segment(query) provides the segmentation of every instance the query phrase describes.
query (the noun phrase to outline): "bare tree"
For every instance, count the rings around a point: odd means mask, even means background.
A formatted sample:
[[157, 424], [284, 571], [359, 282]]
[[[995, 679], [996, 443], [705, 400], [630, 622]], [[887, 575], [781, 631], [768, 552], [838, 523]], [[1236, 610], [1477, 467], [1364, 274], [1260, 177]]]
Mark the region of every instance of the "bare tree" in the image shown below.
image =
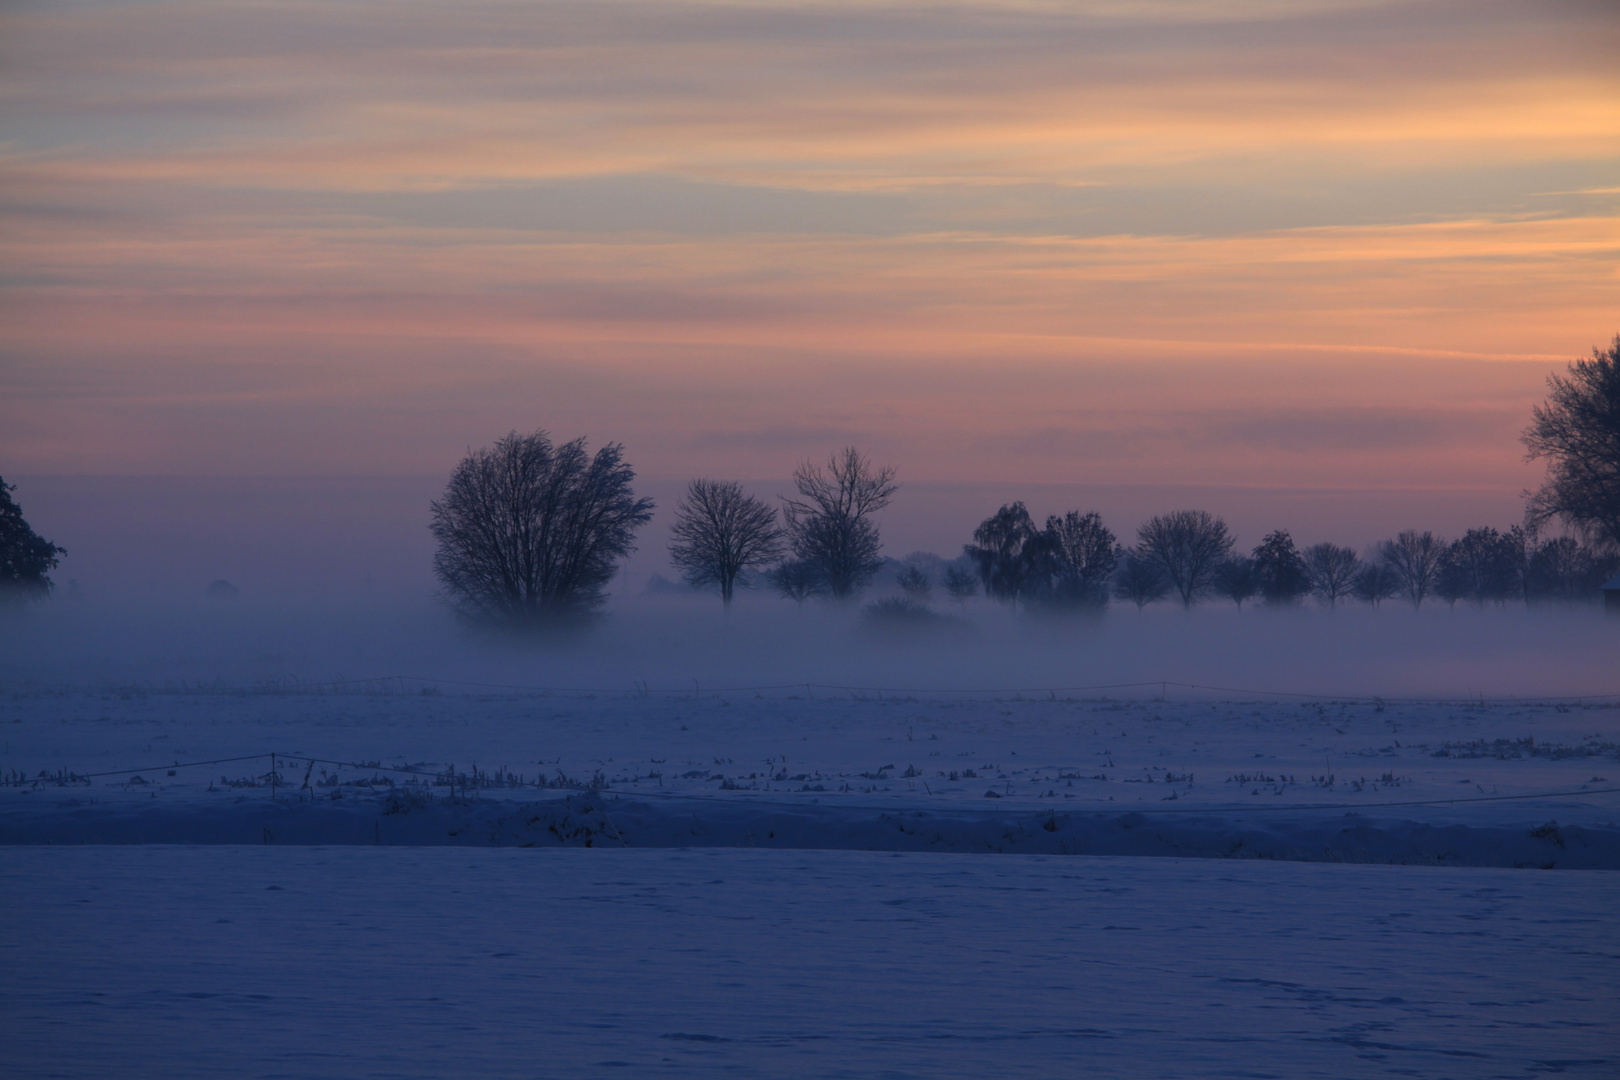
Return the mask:
[[585, 613], [600, 604], [620, 559], [633, 550], [634, 531], [650, 519], [654, 503], [632, 494], [633, 470], [623, 462], [620, 444], [606, 444], [592, 456], [586, 453], [583, 438], [554, 447], [545, 431], [523, 436], [514, 431], [493, 445], [472, 453], [457, 466], [442, 498], [431, 504], [431, 530], [438, 543], [433, 570], [460, 614], [475, 621], [512, 626], [534, 625]]
[[965, 610], [965, 601], [978, 593], [978, 580], [975, 575], [961, 567], [952, 565], [945, 572], [943, 583], [948, 594]]
[[1602, 585], [1620, 569], [1620, 554], [1609, 550], [1597, 550], [1566, 535], [1543, 540], [1530, 551], [1524, 576], [1527, 600], [1534, 602], [1554, 600], [1571, 602], [1594, 601], [1600, 598]]
[[1521, 436], [1529, 461], [1544, 458], [1549, 460], [1548, 479], [1536, 493], [1527, 493], [1526, 522], [1533, 531], [1556, 517], [1597, 543], [1620, 551], [1620, 334], [1606, 351], [1594, 348], [1591, 359], [1572, 362], [1566, 376], [1548, 376], [1550, 392], [1546, 405], [1534, 407], [1532, 423]]
[[832, 456], [825, 468], [807, 462], [793, 474], [798, 499], [783, 499], [786, 530], [795, 557], [817, 567], [831, 595], [845, 600], [869, 582], [881, 565], [879, 532], [870, 516], [886, 507], [898, 488], [893, 468], [875, 468], [854, 446]]
[[1370, 558], [1363, 561], [1361, 568], [1354, 577], [1352, 591], [1357, 598], [1376, 607], [1384, 600], [1396, 596], [1401, 587], [1399, 578], [1383, 560], [1379, 549], [1374, 548]]
[[1060, 606], [1104, 606], [1108, 603], [1109, 585], [1122, 552], [1114, 535], [1104, 524], [1099, 514], [1071, 511], [1062, 517], [1048, 516], [1044, 533], [1049, 577], [1045, 591], [1047, 599]]
[[745, 493], [737, 482], [700, 479], [691, 482], [683, 499], [677, 504], [670, 548], [672, 562], [693, 586], [719, 585], [723, 605], [729, 607], [739, 575], [751, 568], [765, 566], [780, 558], [784, 551], [784, 537], [774, 507]]
[[1234, 542], [1224, 521], [1203, 511], [1180, 511], [1151, 518], [1139, 528], [1137, 554], [1157, 567], [1187, 608], [1211, 589], [1216, 568], [1231, 552]]
[[767, 578], [780, 595], [796, 602], [801, 608], [805, 600], [827, 594], [828, 588], [819, 567], [805, 560], [790, 560], [768, 571]]
[[1351, 596], [1356, 576], [1363, 564], [1354, 549], [1327, 543], [1318, 543], [1306, 549], [1303, 559], [1312, 592], [1334, 608], [1339, 598]]
[[1212, 588], [1215, 593], [1234, 602], [1240, 610], [1243, 602], [1252, 598], [1261, 590], [1260, 577], [1255, 559], [1247, 556], [1235, 555], [1222, 561], [1215, 571]]
[[1418, 533], [1409, 529], [1400, 533], [1395, 540], [1384, 542], [1380, 547], [1380, 559], [1394, 574], [1399, 584], [1399, 589], [1412, 603], [1415, 608], [1420, 608], [1424, 600], [1435, 591], [1447, 545], [1429, 532]]
[[1140, 611], [1149, 603], [1162, 599], [1170, 593], [1170, 585], [1159, 566], [1132, 551], [1126, 551], [1122, 558], [1116, 574], [1115, 585], [1115, 596], [1134, 602]]
[[1522, 594], [1524, 562], [1526, 558], [1524, 534], [1513, 530], [1503, 534], [1490, 527], [1469, 529], [1463, 537], [1451, 544], [1444, 555], [1441, 576], [1442, 591], [1451, 594], [1444, 597], [1450, 601], [1465, 598], [1481, 603], [1488, 601], [1504, 602], [1511, 596]]

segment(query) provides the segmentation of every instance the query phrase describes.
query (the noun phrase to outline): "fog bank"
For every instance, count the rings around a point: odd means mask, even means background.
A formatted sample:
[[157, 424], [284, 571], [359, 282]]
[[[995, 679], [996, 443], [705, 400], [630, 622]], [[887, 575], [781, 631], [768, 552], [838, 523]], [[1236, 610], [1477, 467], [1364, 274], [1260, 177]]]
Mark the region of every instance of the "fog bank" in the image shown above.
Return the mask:
[[241, 688], [268, 681], [319, 683], [404, 676], [450, 692], [482, 692], [468, 684], [614, 692], [692, 693], [770, 686], [769, 694], [830, 693], [804, 684], [901, 692], [1040, 691], [1048, 687], [1082, 696], [1148, 696], [1159, 688], [1119, 686], [1163, 680], [1249, 693], [1272, 692], [1344, 697], [1396, 696], [1487, 697], [1620, 694], [1620, 621], [1596, 607], [1496, 608], [1385, 605], [1279, 611], [1210, 604], [1191, 611], [1159, 604], [1142, 611], [1119, 604], [1099, 616], [1068, 620], [1031, 617], [979, 599], [951, 618], [921, 630], [878, 629], [855, 607], [790, 603], [759, 594], [745, 594], [728, 614], [706, 594], [614, 597], [601, 621], [569, 640], [502, 640], [469, 631], [433, 600], [272, 604], [246, 596], [224, 602], [144, 603], [65, 599], [0, 622], [0, 682], [10, 686], [153, 686], [217, 681]]

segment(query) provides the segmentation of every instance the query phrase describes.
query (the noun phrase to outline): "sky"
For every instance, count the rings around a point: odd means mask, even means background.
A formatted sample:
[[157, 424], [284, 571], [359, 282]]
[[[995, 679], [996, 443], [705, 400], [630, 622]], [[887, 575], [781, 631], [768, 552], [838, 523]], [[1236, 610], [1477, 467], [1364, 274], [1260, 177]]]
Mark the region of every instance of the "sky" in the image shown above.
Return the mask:
[[622, 442], [637, 471], [664, 484], [699, 475], [767, 481], [853, 442], [918, 486], [1152, 488], [1476, 494], [1506, 516], [1541, 473], [1516, 441], [1550, 374], [1620, 331], [1620, 20], [1612, 3], [1211, 0], [967, 3], [493, 2], [22, 0], [0, 17], [0, 476], [49, 477], [444, 477], [464, 452], [515, 428]]

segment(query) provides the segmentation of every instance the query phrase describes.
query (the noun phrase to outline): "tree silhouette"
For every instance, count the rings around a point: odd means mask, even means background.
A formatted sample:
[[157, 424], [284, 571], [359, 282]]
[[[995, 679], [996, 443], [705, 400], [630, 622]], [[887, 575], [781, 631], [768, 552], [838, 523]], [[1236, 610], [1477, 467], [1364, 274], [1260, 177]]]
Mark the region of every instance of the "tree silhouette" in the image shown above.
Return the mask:
[[9, 494], [16, 489], [14, 485], [8, 485], [0, 477], [0, 603], [16, 603], [46, 598], [54, 587], [48, 572], [55, 569], [66, 550], [37, 535], [23, 517], [21, 508]]
[[1203, 511], [1180, 511], [1151, 518], [1139, 528], [1136, 551], [1139, 557], [1156, 566], [1187, 608], [1211, 589], [1216, 569], [1231, 552], [1233, 540], [1224, 521]]
[[1357, 572], [1352, 584], [1353, 595], [1376, 608], [1382, 601], [1396, 595], [1401, 589], [1400, 579], [1392, 568], [1385, 562], [1380, 548], [1374, 548], [1372, 557], [1365, 561]]
[[943, 584], [948, 594], [965, 610], [965, 601], [978, 593], [978, 580], [975, 575], [959, 566], [951, 565], [945, 572]]
[[1533, 410], [1533, 421], [1520, 437], [1527, 449], [1527, 460], [1548, 459], [1548, 480], [1533, 494], [1527, 493], [1526, 522], [1532, 531], [1556, 517], [1601, 545], [1620, 551], [1620, 334], [1606, 351], [1594, 348], [1591, 359], [1571, 362], [1567, 375], [1549, 375], [1549, 401]]
[[1380, 548], [1380, 560], [1393, 574], [1398, 584], [1399, 591], [1404, 593], [1415, 609], [1420, 608], [1424, 600], [1435, 591], [1442, 566], [1443, 555], [1447, 545], [1427, 531], [1420, 534], [1411, 530], [1400, 532], [1395, 540], [1384, 542]]
[[1140, 612], [1148, 603], [1162, 599], [1170, 593], [1170, 586], [1159, 567], [1132, 551], [1126, 551], [1123, 555], [1115, 576], [1115, 594], [1118, 598], [1134, 602]]
[[1352, 595], [1356, 576], [1363, 566], [1361, 560], [1353, 548], [1337, 546], [1331, 543], [1318, 543], [1305, 550], [1303, 560], [1312, 592], [1331, 607], [1335, 607], [1339, 599]]
[[767, 577], [772, 586], [784, 598], [793, 600], [802, 607], [804, 601], [813, 597], [826, 595], [829, 591], [824, 577], [819, 567], [805, 560], [790, 560], [779, 565], [768, 572]]
[[1215, 593], [1233, 601], [1240, 610], [1243, 602], [1252, 598], [1260, 591], [1260, 582], [1255, 559], [1247, 556], [1235, 555], [1224, 560], [1215, 571], [1212, 588]]
[[896, 582], [911, 600], [921, 603], [927, 603], [931, 595], [932, 581], [928, 573], [916, 565], [909, 565], [900, 570], [896, 577]]
[[601, 603], [619, 560], [633, 550], [634, 531], [650, 519], [654, 503], [632, 494], [633, 470], [623, 462], [620, 444], [606, 444], [592, 456], [586, 453], [583, 438], [554, 447], [545, 431], [523, 436], [514, 431], [491, 446], [473, 452], [457, 466], [442, 498], [431, 504], [431, 531], [439, 543], [433, 570], [460, 614], [473, 621], [515, 627], [534, 626], [585, 614]]
[[1292, 605], [1309, 590], [1310, 585], [1305, 565], [1287, 530], [1276, 530], [1265, 537], [1252, 553], [1259, 591], [1268, 605]]
[[1049, 516], [1043, 534], [1046, 577], [1041, 593], [1043, 599], [1058, 606], [1105, 606], [1108, 600], [1109, 585], [1122, 552], [1114, 534], [1104, 525], [1099, 514], [1071, 511], [1062, 517]]
[[898, 488], [892, 467], [876, 468], [853, 446], [831, 457], [825, 467], [804, 463], [794, 472], [797, 499], [783, 499], [786, 530], [795, 557], [816, 567], [831, 596], [845, 600], [867, 584], [881, 566], [879, 531], [870, 516], [886, 507]]
[[684, 498], [678, 503], [672, 533], [674, 540], [670, 547], [672, 561], [692, 586], [719, 585], [723, 605], [729, 607], [737, 580], [745, 570], [770, 564], [784, 552], [784, 535], [777, 523], [775, 508], [745, 493], [739, 483], [701, 479], [690, 482]]
[[1046, 552], [1046, 543], [1021, 501], [1002, 506], [994, 515], [980, 523], [973, 533], [975, 544], [964, 546], [964, 552], [976, 565], [986, 596], [1016, 605], [1028, 586]]

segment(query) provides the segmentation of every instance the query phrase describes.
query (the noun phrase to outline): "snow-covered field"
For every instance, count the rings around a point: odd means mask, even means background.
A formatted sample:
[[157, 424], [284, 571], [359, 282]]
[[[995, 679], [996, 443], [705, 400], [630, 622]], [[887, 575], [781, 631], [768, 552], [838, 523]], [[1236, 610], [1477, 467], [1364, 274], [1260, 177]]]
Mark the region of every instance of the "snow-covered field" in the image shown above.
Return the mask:
[[[220, 623], [219, 632], [74, 634], [71, 618], [10, 639], [0, 661], [1, 1024], [7, 1073], [22, 1076], [1051, 1076], [1614, 1076], [1620, 1057], [1620, 929], [1613, 915], [1620, 862], [1620, 698], [1550, 696], [1606, 691], [1613, 633], [1608, 622], [1555, 623], [1545, 616], [1453, 623], [1401, 616], [1356, 655], [1374, 620], [1134, 620], [1132, 612], [1067, 637], [880, 642], [854, 635], [789, 663], [794, 634], [740, 620], [716, 635], [666, 625], [515, 660], [416, 638], [379, 657], [315, 625], [302, 652], [283, 627]], [[1176, 658], [1169, 676], [1303, 690], [1306, 682], [1358, 688], [1355, 698], [1267, 696], [1163, 685], [970, 694], [972, 686], [1143, 682], [1150, 648]], [[339, 656], [361, 675], [417, 672], [417, 677], [339, 684]], [[605, 687], [576, 694], [472, 685], [532, 683]], [[846, 686], [791, 684], [788, 668]]]
[[718, 850], [480, 850], [154, 847], [6, 849], [0, 856], [6, 879], [0, 1005], [10, 1076], [317, 1077], [1051, 1077], [1610, 1077], [1620, 1062], [1620, 942], [1612, 874], [1135, 859]]
[[940, 699], [839, 695], [813, 691], [668, 696], [421, 693], [300, 694], [17, 692], [0, 702], [3, 764], [13, 782], [0, 792], [0, 839], [12, 843], [248, 843], [794, 847], [880, 850], [1199, 856], [1458, 865], [1620, 869], [1620, 709], [1611, 704], [1427, 704], [1182, 700]]

